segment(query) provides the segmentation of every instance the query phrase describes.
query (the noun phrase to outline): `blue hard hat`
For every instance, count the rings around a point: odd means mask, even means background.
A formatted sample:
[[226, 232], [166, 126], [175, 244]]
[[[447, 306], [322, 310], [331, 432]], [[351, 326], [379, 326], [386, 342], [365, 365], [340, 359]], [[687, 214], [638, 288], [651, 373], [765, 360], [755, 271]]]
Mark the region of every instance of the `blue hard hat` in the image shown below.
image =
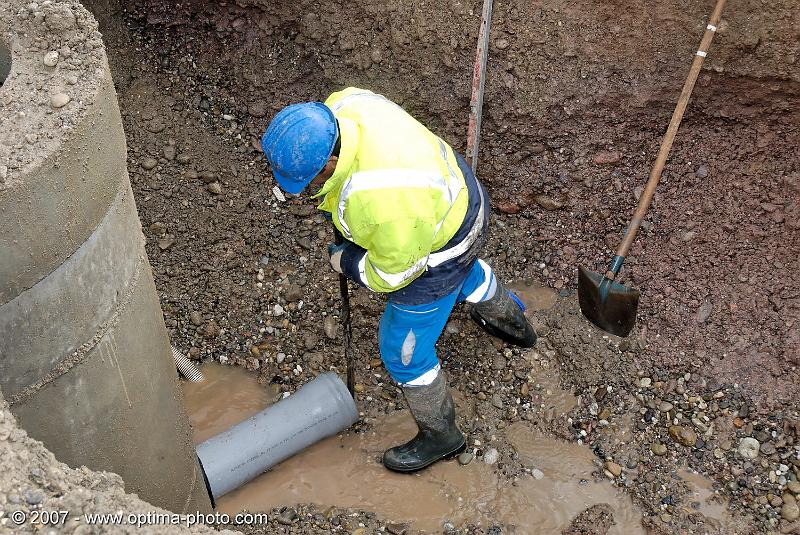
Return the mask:
[[321, 102], [311, 102], [290, 105], [278, 112], [269, 125], [262, 138], [262, 149], [271, 165], [273, 173], [282, 189], [291, 194], [298, 194], [321, 172], [331, 155], [338, 135], [336, 120], [331, 110]]

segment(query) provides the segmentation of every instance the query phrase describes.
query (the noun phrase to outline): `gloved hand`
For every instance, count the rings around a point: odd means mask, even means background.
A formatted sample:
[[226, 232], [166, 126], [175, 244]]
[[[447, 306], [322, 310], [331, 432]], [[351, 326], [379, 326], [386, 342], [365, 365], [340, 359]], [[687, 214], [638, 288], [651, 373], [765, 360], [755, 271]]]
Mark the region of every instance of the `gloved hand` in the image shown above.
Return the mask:
[[342, 255], [344, 251], [347, 246], [347, 243], [340, 244], [342, 245], [330, 244], [328, 246], [329, 262], [333, 269], [338, 273], [342, 273], [341, 262]]

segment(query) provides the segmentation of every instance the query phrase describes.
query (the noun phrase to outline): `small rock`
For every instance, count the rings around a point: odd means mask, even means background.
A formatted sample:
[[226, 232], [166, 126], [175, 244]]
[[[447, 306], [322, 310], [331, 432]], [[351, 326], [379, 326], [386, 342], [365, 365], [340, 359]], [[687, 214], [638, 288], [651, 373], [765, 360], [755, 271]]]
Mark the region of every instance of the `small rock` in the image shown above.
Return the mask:
[[750, 437], [745, 437], [740, 440], [738, 448], [738, 451], [741, 456], [747, 459], [754, 459], [758, 457], [760, 450], [760, 445], [759, 441], [754, 438]]
[[694, 446], [697, 442], [697, 435], [693, 429], [684, 426], [674, 425], [669, 427], [669, 435], [674, 441], [688, 447]]
[[499, 371], [505, 369], [507, 365], [507, 359], [503, 355], [498, 353], [493, 360], [492, 365], [492, 370]]
[[706, 301], [699, 307], [696, 313], [695, 318], [696, 322], [701, 324], [706, 322], [709, 318], [712, 313], [713, 309], [713, 305], [710, 301]]
[[285, 310], [283, 306], [279, 304], [275, 304], [273, 308], [273, 315], [276, 316], [280, 316], [284, 314]]
[[607, 461], [604, 466], [605, 470], [612, 474], [615, 478], [620, 476], [622, 471], [622, 466], [612, 461]]
[[52, 107], [58, 109], [63, 107], [67, 105], [71, 101], [71, 97], [65, 93], [57, 93], [51, 96], [50, 101]]
[[553, 211], [562, 208], [563, 204], [550, 197], [546, 195], [536, 195], [533, 200], [542, 208], [549, 211]]
[[667, 446], [663, 444], [659, 443], [654, 443], [652, 444], [651, 445], [651, 450], [654, 454], [658, 456], [662, 456], [666, 454], [668, 450]]
[[351, 535], [364, 535], [367, 533], [366, 532], [365, 528], [361, 527], [359, 527], [351, 532]]
[[787, 502], [782, 505], [781, 511], [781, 517], [787, 521], [792, 522], [800, 518], [800, 508], [797, 503]]
[[800, 482], [796, 481], [789, 481], [787, 484], [787, 489], [791, 492], [796, 495], [800, 495]]
[[360, 383], [357, 383], [354, 387], [355, 392], [359, 393], [363, 393], [365, 389], [364, 385]]
[[406, 535], [409, 528], [409, 524], [403, 523], [387, 523], [386, 526], [386, 530], [392, 535]]
[[265, 117], [267, 110], [267, 104], [263, 101], [256, 101], [248, 104], [248, 113], [252, 116], [258, 118]]
[[765, 455], [771, 455], [776, 452], [776, 448], [772, 442], [767, 442], [763, 444], [762, 444], [760, 448], [760, 453], [764, 454]]
[[644, 377], [640, 379], [639, 383], [639, 387], [644, 388], [649, 388], [652, 383], [652, 379], [648, 377]]
[[504, 407], [504, 403], [501, 396], [497, 393], [496, 393], [492, 395], [491, 401], [492, 405], [496, 408], [501, 409]]
[[219, 182], [213, 182], [209, 184], [208, 184], [206, 188], [209, 192], [215, 195], [218, 195], [222, 193], [222, 188]]
[[499, 459], [499, 453], [497, 449], [493, 448], [490, 448], [484, 453], [483, 460], [485, 464], [490, 465], [495, 464]]
[[696, 169], [695, 174], [695, 176], [699, 178], [706, 178], [708, 175], [708, 167], [705, 165], [701, 165]]
[[470, 463], [473, 459], [474, 457], [473, 453], [469, 452], [462, 452], [458, 457], [458, 461], [460, 465], [466, 465]]
[[158, 240], [158, 246], [160, 250], [165, 251], [171, 248], [175, 244], [176, 240], [173, 236], [167, 236]]
[[659, 405], [659, 410], [662, 412], [668, 412], [673, 409], [673, 404], [669, 402], [666, 401], [662, 401]]
[[169, 144], [170, 145], [166, 145], [163, 149], [163, 152], [164, 158], [170, 161], [174, 160], [176, 157], [176, 149], [175, 145]]
[[146, 170], [151, 170], [156, 167], [157, 163], [158, 163], [156, 159], [151, 157], [148, 157], [143, 159], [141, 163], [141, 167]]
[[190, 314], [190, 320], [192, 324], [196, 326], [200, 326], [202, 324], [203, 320], [202, 315], [197, 311], [192, 311]]
[[544, 473], [539, 469], [533, 469], [532, 471], [532, 475], [536, 480], [540, 480], [544, 478]]
[[297, 515], [294, 509], [287, 509], [278, 516], [277, 521], [281, 524], [286, 525], [290, 525], [297, 519]]
[[504, 38], [500, 38], [494, 41], [494, 43], [496, 48], [500, 49], [498, 50], [503, 50], [509, 47], [510, 44], [508, 40]]
[[330, 315], [325, 317], [323, 324], [325, 335], [330, 339], [334, 339], [337, 337], [338, 323], [335, 317]]
[[37, 505], [41, 504], [44, 499], [43, 494], [37, 490], [30, 489], [25, 492], [25, 501], [30, 505]]
[[616, 163], [620, 161], [621, 157], [620, 152], [616, 151], [604, 151], [596, 154], [593, 158], [593, 162], [598, 165], [604, 165]]
[[508, 214], [515, 214], [521, 211], [521, 207], [514, 202], [506, 201], [504, 202], [499, 202], [496, 207], [502, 212]]
[[50, 51], [45, 54], [43, 58], [43, 62], [45, 66], [50, 67], [54, 67], [58, 64], [59, 60], [59, 53], [56, 51]]

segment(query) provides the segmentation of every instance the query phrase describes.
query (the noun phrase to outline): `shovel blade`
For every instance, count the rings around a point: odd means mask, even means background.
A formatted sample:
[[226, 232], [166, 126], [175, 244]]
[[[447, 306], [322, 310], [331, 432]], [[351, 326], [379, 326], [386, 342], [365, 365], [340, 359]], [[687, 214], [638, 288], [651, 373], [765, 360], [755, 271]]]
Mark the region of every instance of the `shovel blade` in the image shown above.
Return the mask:
[[601, 329], [617, 336], [624, 337], [628, 335], [635, 325], [640, 291], [612, 281], [604, 300], [601, 289], [601, 285], [605, 276], [592, 272], [579, 265], [578, 272], [578, 290], [579, 304], [582, 312], [587, 319]]

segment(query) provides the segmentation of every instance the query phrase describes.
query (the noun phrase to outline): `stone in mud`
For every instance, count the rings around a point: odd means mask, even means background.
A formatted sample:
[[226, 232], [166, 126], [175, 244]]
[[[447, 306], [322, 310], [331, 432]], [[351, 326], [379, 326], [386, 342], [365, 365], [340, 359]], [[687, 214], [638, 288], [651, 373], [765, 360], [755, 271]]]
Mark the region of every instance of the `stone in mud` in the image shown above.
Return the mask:
[[59, 53], [56, 51], [50, 51], [44, 55], [43, 60], [43, 64], [48, 67], [54, 67], [58, 64], [59, 60]]
[[408, 533], [409, 525], [405, 523], [388, 523], [386, 526], [386, 531], [392, 535], [405, 535]]
[[743, 457], [747, 459], [754, 459], [758, 457], [760, 450], [760, 445], [759, 441], [754, 438], [750, 437], [745, 437], [740, 440], [737, 452]]
[[506, 202], [501, 202], [497, 204], [497, 208], [502, 212], [508, 214], [515, 214], [521, 211], [521, 207], [515, 203], [508, 201], [504, 201]]
[[668, 450], [666, 446], [666, 445], [659, 443], [653, 443], [651, 446], [651, 450], [654, 454], [658, 456], [662, 456], [666, 454]]
[[695, 318], [696, 322], [702, 324], [706, 322], [712, 314], [713, 309], [713, 305], [710, 301], [706, 301], [699, 307], [696, 313]]
[[613, 510], [607, 503], [593, 505], [582, 512], [573, 519], [568, 528], [562, 531], [562, 535], [606, 535], [614, 523]]
[[612, 461], [607, 461], [604, 466], [605, 470], [609, 472], [615, 478], [620, 476], [622, 472], [622, 466]]
[[559, 210], [564, 204], [546, 195], [538, 195], [534, 197], [534, 201], [542, 208], [549, 211]]
[[792, 522], [800, 518], [800, 508], [796, 502], [785, 502], [781, 508], [781, 517], [787, 521]]
[[158, 163], [156, 159], [148, 157], [143, 159], [141, 165], [142, 168], [146, 170], [151, 170], [156, 167], [157, 163]]
[[215, 195], [220, 195], [222, 192], [222, 188], [219, 182], [213, 182], [209, 184], [208, 184], [206, 188], [209, 192]]
[[460, 465], [467, 465], [473, 460], [474, 456], [471, 452], [462, 452], [458, 457], [458, 461]]
[[697, 442], [697, 435], [693, 429], [683, 426], [674, 425], [669, 427], [669, 436], [676, 442], [688, 447], [694, 446]]
[[619, 162], [621, 158], [620, 152], [616, 151], [604, 151], [596, 154], [593, 158], [593, 162], [598, 165], [604, 165], [613, 164]]
[[203, 320], [202, 315], [197, 311], [192, 311], [190, 314], [190, 320], [192, 324], [196, 326], [200, 326], [202, 324]]
[[50, 99], [51, 106], [56, 109], [61, 108], [65, 106], [71, 101], [71, 97], [64, 93], [57, 93], [52, 95]]
[[504, 407], [504, 403], [501, 396], [496, 393], [492, 395], [491, 401], [492, 405], [496, 408], [501, 409]]
[[323, 324], [325, 335], [330, 339], [335, 339], [337, 335], [337, 331], [338, 325], [336, 318], [333, 316], [326, 316]]
[[253, 102], [248, 105], [248, 113], [252, 116], [258, 118], [265, 117], [267, 110], [267, 106], [266, 102], [258, 100]]
[[484, 453], [483, 460], [485, 464], [490, 465], [495, 464], [499, 459], [499, 453], [497, 449], [493, 448], [490, 448]]

